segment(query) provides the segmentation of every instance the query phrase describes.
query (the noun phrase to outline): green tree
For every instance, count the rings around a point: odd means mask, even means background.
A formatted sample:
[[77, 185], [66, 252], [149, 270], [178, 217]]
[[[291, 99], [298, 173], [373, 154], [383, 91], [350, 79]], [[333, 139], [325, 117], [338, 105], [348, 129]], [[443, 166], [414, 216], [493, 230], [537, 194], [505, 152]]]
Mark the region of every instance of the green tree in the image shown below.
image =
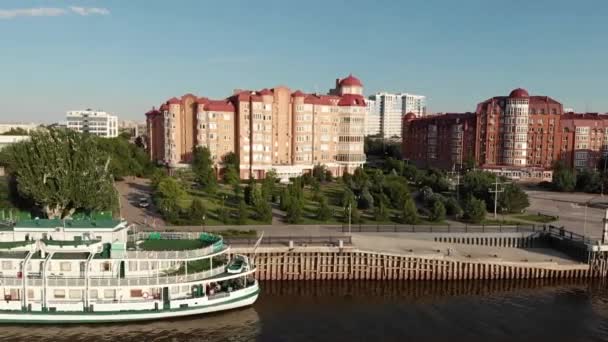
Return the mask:
[[322, 183], [331, 179], [327, 179], [327, 169], [326, 165], [318, 164], [313, 167], [312, 174], [315, 179], [320, 183]]
[[276, 184], [278, 180], [277, 175], [275, 170], [270, 170], [265, 174], [265, 178], [262, 182], [262, 197], [268, 201], [274, 201], [275, 194]]
[[355, 197], [354, 193], [349, 189], [351, 188], [345, 188], [342, 195], [341, 203], [344, 208], [346, 208], [350, 205], [354, 207], [356, 207], [355, 201]]
[[361, 167], [357, 167], [354, 172], [352, 179], [351, 185], [351, 189], [360, 191], [364, 188], [369, 186], [369, 178], [367, 174], [363, 168]]
[[257, 219], [267, 223], [270, 223], [272, 220], [272, 208], [269, 202], [264, 198], [260, 189], [254, 189], [252, 196], [252, 200]]
[[1, 135], [14, 136], [20, 136], [29, 135], [29, 132], [26, 130], [20, 127], [12, 128], [8, 131], [1, 134]]
[[192, 171], [194, 172], [196, 181], [201, 187], [204, 190], [209, 193], [214, 193], [217, 187], [217, 180], [213, 166], [213, 162], [211, 158], [210, 150], [206, 147], [196, 146], [193, 150], [192, 167]]
[[584, 169], [576, 174], [576, 190], [589, 193], [599, 193], [601, 189], [601, 182], [602, 184], [601, 174], [596, 170]]
[[303, 210], [303, 203], [299, 200], [294, 200], [293, 197], [288, 208], [286, 216], [288, 223], [292, 223], [292, 224], [300, 222]]
[[416, 206], [413, 200], [410, 196], [409, 196], [404, 199], [402, 207], [401, 218], [401, 222], [405, 224], [416, 224], [419, 220], [418, 214], [417, 211]]
[[253, 192], [254, 192], [256, 188], [256, 184], [253, 178], [249, 178], [248, 182], [244, 190], [244, 199], [246, 203], [246, 204], [251, 205], [253, 204]]
[[280, 198], [280, 209], [283, 211], [287, 211], [288, 208], [290, 204], [290, 197], [289, 192], [287, 188], [284, 188], [281, 193]]
[[116, 205], [117, 195], [113, 187], [113, 177], [109, 167], [111, 160], [110, 156], [99, 149], [94, 137], [69, 130], [52, 130], [36, 131], [31, 133], [31, 139], [7, 147], [3, 153], [3, 158], [8, 172], [17, 182], [17, 190], [20, 196], [30, 200], [34, 203], [50, 218], [58, 218], [69, 217], [77, 210], [91, 211], [96, 210], [107, 210]]
[[248, 215], [247, 205], [243, 199], [239, 200], [238, 209], [237, 224], [240, 225], [244, 225], [247, 223]]
[[179, 202], [183, 200], [186, 195], [186, 193], [181, 183], [176, 179], [172, 177], [166, 177], [161, 180], [155, 193], [155, 197], [159, 208], [164, 217], [170, 222], [174, 222], [177, 220], [181, 208]]
[[229, 212], [227, 208], [222, 206], [223, 207], [218, 207], [216, 212], [218, 220], [226, 224], [229, 222]]
[[225, 184], [231, 185], [234, 187], [235, 185], [240, 183], [240, 177], [238, 171], [235, 166], [231, 165], [230, 165], [225, 168], [223, 176], [223, 180]]
[[552, 188], [557, 191], [566, 192], [571, 192], [575, 190], [576, 184], [576, 177], [572, 171], [566, 167], [563, 162], [560, 161], [555, 163], [553, 170], [552, 184]]
[[319, 201], [322, 196], [323, 198], [323, 195], [321, 191], [321, 187], [320, 182], [313, 178], [311, 185], [312, 195], [312, 199], [316, 201]]
[[402, 177], [396, 176], [386, 176], [383, 186], [383, 192], [388, 198], [390, 203], [397, 209], [402, 209], [405, 198], [410, 197], [409, 190], [407, 186]]
[[190, 221], [199, 224], [204, 224], [206, 220], [207, 210], [202, 200], [198, 198], [195, 198], [192, 202], [191, 206], [190, 207], [189, 217]]
[[473, 223], [478, 223], [482, 222], [485, 218], [487, 213], [486, 209], [486, 205], [484, 201], [480, 199], [470, 196], [468, 200], [466, 201], [464, 209], [464, 217]]
[[509, 184], [504, 186], [504, 191], [499, 194], [498, 201], [498, 206], [501, 211], [511, 213], [517, 213], [521, 212], [530, 205], [528, 195], [524, 192], [520, 186], [513, 184]]
[[327, 199], [325, 197], [321, 197], [319, 201], [319, 204], [316, 215], [317, 219], [324, 222], [328, 221], [331, 217], [332, 215], [330, 207], [329, 207]]
[[374, 207], [374, 199], [369, 190], [366, 186], [361, 193], [361, 194], [358, 201], [358, 208], [363, 209], [373, 209]]
[[456, 199], [452, 197], [451, 197], [446, 200], [445, 206], [447, 215], [458, 217], [462, 216], [463, 212], [463, 211], [460, 205]]
[[238, 156], [233, 152], [228, 153], [222, 157], [222, 161], [221, 163], [224, 168], [228, 168], [230, 166], [234, 167], [235, 171], [240, 169]]
[[388, 213], [385, 205], [381, 200], [376, 206], [374, 209], [374, 220], [380, 222], [387, 221], [388, 219]]
[[431, 221], [438, 222], [443, 221], [445, 218], [446, 213], [446, 209], [442, 201], [440, 200], [435, 200], [431, 209], [430, 215], [429, 217]]

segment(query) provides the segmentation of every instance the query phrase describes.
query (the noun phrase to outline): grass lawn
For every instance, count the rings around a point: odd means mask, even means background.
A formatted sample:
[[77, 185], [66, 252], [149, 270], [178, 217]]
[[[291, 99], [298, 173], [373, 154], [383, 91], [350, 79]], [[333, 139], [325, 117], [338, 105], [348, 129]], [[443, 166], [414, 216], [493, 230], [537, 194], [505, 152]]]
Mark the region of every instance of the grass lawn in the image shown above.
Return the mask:
[[555, 221], [558, 219], [557, 217], [548, 215], [542, 215], [526, 214], [522, 214], [520, 215], [513, 215], [512, 217], [516, 219], [533, 222], [542, 223], [547, 223]]
[[199, 249], [208, 246], [209, 244], [197, 239], [187, 240], [164, 240], [145, 240], [139, 245], [142, 250], [149, 251], [175, 251], [190, 250]]

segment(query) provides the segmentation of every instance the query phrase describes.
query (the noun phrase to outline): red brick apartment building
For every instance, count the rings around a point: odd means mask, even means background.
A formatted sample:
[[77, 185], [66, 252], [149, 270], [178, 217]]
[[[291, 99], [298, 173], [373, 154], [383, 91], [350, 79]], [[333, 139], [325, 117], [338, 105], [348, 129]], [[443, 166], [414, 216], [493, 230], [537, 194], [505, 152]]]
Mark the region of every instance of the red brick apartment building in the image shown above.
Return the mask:
[[242, 178], [263, 178], [266, 172], [274, 169], [283, 180], [310, 171], [317, 164], [324, 164], [336, 177], [345, 172], [351, 173], [365, 162], [363, 143], [366, 113], [366, 104], [363, 94], [363, 85], [359, 79], [351, 75], [343, 79], [337, 79], [335, 87], [327, 94], [308, 94], [282, 86], [257, 91], [239, 90], [225, 99], [214, 100], [189, 94], [166, 101], [158, 108], [147, 112], [148, 152], [152, 160], [169, 167], [185, 166], [191, 161], [193, 147], [198, 146], [209, 147], [214, 162], [218, 170], [222, 158], [227, 154], [233, 152], [238, 156], [240, 164], [240, 174]]
[[436, 167], [446, 169], [457, 169], [468, 161], [474, 161], [478, 167], [516, 179], [548, 180], [552, 177], [551, 167], [555, 161], [562, 160], [567, 166], [578, 169], [595, 167], [602, 154], [608, 153], [608, 116], [595, 113], [578, 114], [574, 113], [565, 113], [561, 103], [547, 96], [530, 96], [525, 89], [515, 89], [507, 96], [498, 96], [479, 103], [475, 113], [450, 113], [419, 118], [408, 114], [403, 118], [402, 133], [402, 150], [404, 158], [410, 160], [418, 165]]

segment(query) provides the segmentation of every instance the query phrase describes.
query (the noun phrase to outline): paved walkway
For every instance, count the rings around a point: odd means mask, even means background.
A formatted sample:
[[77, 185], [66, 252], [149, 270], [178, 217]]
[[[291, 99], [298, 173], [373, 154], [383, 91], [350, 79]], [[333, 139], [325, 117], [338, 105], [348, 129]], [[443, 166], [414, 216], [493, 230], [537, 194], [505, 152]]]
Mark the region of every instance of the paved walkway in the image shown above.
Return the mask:
[[546, 191], [527, 191], [531, 204], [527, 211], [531, 213], [535, 213], [539, 212], [545, 214], [558, 216], [559, 220], [553, 224], [566, 227], [564, 229], [597, 239], [601, 237], [603, 226], [603, 220], [606, 210], [592, 207], [598, 203], [608, 201], [608, 196], [603, 197], [597, 194], [575, 193], [562, 193]]
[[[165, 223], [154, 207], [154, 205], [151, 200], [151, 187], [148, 179], [133, 177], [127, 177], [122, 181], [118, 181], [115, 183], [115, 187], [119, 193], [121, 217], [130, 223], [137, 224], [151, 224], [153, 220], [156, 226], [164, 226]], [[147, 208], [141, 208], [138, 206], [139, 198], [146, 197], [150, 199], [150, 206]]]

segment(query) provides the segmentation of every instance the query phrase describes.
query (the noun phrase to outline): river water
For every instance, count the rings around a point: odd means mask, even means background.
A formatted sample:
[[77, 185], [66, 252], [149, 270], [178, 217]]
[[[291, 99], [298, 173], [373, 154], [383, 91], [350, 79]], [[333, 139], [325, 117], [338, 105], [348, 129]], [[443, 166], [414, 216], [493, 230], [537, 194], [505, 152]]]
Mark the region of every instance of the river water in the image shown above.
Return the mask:
[[604, 282], [535, 280], [531, 281], [405, 282], [268, 282], [262, 284], [263, 291], [257, 303], [252, 307], [221, 313], [190, 318], [121, 325], [47, 326], [0, 326], [0, 341], [148, 341], [413, 341], [608, 341], [608, 284]]

